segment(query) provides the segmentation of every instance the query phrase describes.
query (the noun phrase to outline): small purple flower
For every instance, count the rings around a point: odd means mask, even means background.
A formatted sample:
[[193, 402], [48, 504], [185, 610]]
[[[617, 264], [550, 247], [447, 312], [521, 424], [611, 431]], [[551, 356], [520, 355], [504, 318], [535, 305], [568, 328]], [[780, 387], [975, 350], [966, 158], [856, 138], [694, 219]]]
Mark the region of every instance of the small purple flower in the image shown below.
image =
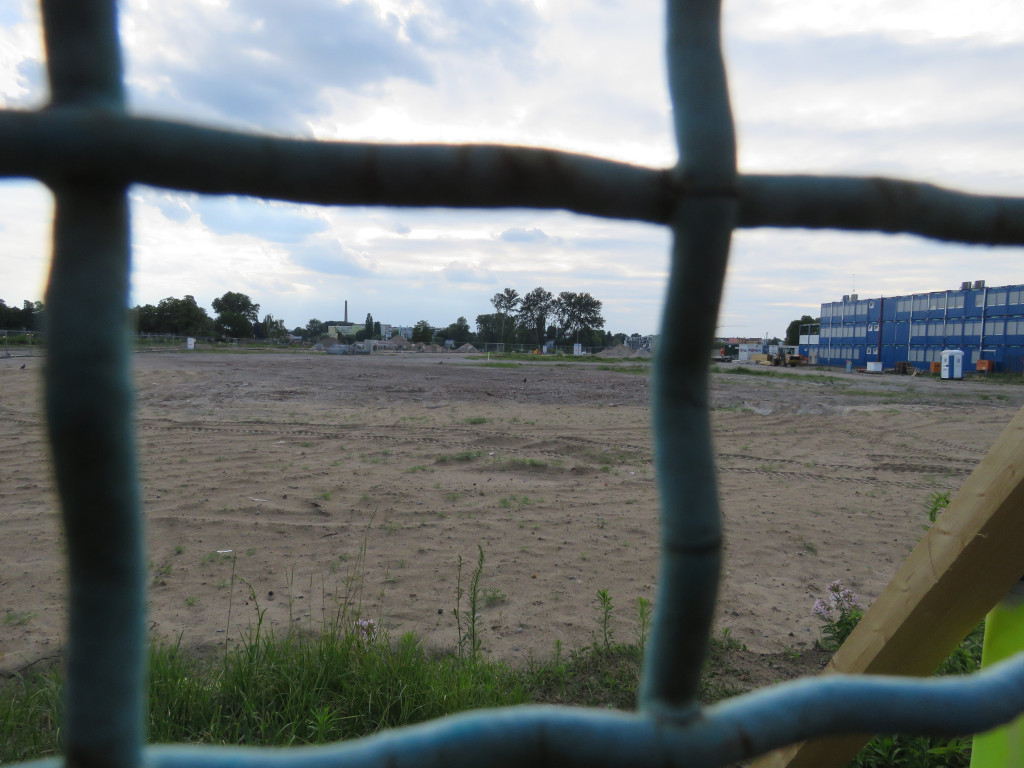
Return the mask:
[[374, 640], [377, 635], [377, 629], [375, 621], [371, 619], [360, 619], [355, 622], [355, 628], [361, 639], [367, 642]]
[[845, 607], [849, 609], [856, 609], [862, 607], [858, 601], [857, 595], [848, 589], [843, 589], [839, 594], [840, 598]]
[[831, 611], [828, 605], [823, 600], [819, 598], [815, 602], [812, 612], [812, 614], [827, 620], [831, 620]]

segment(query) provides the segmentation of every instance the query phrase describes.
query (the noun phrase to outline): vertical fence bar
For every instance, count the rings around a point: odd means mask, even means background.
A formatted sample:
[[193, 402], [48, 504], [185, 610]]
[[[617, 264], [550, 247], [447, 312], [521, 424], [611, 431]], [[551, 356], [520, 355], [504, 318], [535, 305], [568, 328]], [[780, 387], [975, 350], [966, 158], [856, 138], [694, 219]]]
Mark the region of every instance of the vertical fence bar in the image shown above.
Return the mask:
[[673, 173], [692, 193], [680, 199], [671, 223], [674, 236], [671, 271], [652, 385], [657, 474], [662, 502], [662, 549], [656, 614], [646, 660], [640, 699], [641, 708], [663, 718], [684, 721], [697, 714], [700, 672], [706, 652], [717, 594], [721, 554], [721, 529], [709, 422], [708, 359], [716, 325], [736, 207], [735, 141], [719, 39], [720, 0], [673, 0], [668, 7], [668, 46], [669, 78], [680, 159]]
[[[145, 706], [145, 603], [143, 542], [133, 434], [133, 395], [129, 372], [128, 292], [130, 251], [125, 187], [96, 185], [87, 178], [46, 178], [56, 198], [51, 274], [47, 291], [48, 355], [45, 378], [48, 424], [67, 538], [70, 591], [70, 618], [63, 744], [67, 765], [73, 768], [134, 768], [141, 764]], [[125, 109], [114, 0], [45, 0], [42, 4], [51, 94], [51, 109], [80, 106], [119, 112]]]

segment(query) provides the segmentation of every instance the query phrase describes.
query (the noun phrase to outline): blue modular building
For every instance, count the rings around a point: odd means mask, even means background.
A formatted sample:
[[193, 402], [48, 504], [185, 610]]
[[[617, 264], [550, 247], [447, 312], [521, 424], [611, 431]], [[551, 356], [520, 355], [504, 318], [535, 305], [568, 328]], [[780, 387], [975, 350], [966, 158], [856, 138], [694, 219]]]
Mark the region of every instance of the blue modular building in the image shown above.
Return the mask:
[[899, 296], [862, 299], [856, 294], [842, 297], [841, 301], [822, 304], [818, 333], [807, 327], [801, 329], [800, 352], [813, 365], [845, 366], [848, 360], [857, 369], [879, 361], [886, 370], [900, 362], [908, 362], [919, 369], [928, 370], [932, 362], [940, 361], [943, 349], [958, 349], [964, 351], [964, 370], [982, 369], [1024, 373], [1024, 284], [987, 288], [983, 280], [962, 284], [960, 289]]

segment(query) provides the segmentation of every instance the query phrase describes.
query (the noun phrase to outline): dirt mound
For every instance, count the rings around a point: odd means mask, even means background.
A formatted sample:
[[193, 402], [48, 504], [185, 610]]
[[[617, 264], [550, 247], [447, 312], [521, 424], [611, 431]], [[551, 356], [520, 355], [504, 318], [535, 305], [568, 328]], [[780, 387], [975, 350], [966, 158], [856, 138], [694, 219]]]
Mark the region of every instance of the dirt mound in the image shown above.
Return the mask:
[[595, 354], [595, 357], [619, 359], [622, 359], [630, 357], [634, 355], [634, 350], [624, 345], [620, 345], [605, 349]]

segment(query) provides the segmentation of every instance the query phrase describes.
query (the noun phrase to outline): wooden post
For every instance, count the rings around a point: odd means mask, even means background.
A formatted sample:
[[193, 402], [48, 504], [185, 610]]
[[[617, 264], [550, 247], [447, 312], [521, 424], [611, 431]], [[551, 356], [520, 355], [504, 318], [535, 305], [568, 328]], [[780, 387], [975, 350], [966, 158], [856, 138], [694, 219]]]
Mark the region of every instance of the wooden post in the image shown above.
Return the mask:
[[[908, 558], [822, 673], [929, 675], [1024, 574], [1024, 409], [1020, 410], [942, 514]], [[843, 768], [870, 738], [869, 734], [809, 741], [767, 754], [752, 764], [754, 768]]]

